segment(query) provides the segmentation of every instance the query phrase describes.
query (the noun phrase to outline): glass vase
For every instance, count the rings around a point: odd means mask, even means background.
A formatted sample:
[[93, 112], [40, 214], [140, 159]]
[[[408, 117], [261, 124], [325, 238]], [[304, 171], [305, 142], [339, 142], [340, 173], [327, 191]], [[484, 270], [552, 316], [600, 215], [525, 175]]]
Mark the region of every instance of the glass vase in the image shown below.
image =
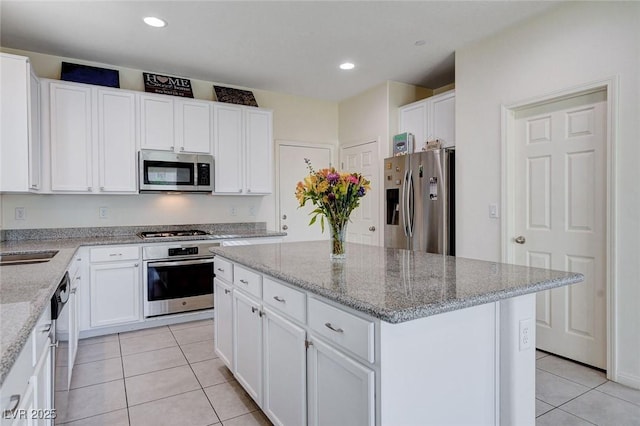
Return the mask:
[[346, 258], [345, 247], [347, 223], [343, 224], [344, 225], [333, 224], [330, 226], [331, 232], [331, 251], [330, 258], [333, 260], [341, 260]]

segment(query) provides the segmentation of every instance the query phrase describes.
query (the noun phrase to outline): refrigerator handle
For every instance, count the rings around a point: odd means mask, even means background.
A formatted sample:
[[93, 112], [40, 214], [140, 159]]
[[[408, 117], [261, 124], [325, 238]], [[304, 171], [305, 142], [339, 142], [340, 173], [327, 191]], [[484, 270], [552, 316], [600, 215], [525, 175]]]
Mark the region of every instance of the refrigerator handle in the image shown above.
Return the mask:
[[401, 207], [402, 214], [401, 216], [402, 224], [405, 236], [407, 237], [409, 236], [408, 231], [408, 220], [407, 209], [408, 199], [407, 195], [408, 177], [408, 170], [404, 172], [401, 194], [401, 201], [402, 209]]
[[413, 236], [414, 217], [414, 213], [413, 209], [414, 205], [414, 186], [413, 181], [412, 170], [410, 170], [408, 177], [407, 194], [406, 213], [408, 220], [408, 236], [411, 237]]

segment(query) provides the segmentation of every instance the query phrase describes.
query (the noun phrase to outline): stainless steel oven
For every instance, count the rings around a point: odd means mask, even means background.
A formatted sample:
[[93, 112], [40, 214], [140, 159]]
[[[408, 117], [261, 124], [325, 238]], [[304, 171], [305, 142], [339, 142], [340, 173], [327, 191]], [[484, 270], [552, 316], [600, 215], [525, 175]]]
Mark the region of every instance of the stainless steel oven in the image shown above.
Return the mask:
[[155, 245], [143, 247], [144, 312], [145, 318], [167, 314], [213, 308], [214, 304], [213, 291], [213, 280], [214, 276], [213, 261], [213, 256], [208, 249], [214, 246], [219, 246], [219, 243], [194, 241], [193, 243], [183, 243]]

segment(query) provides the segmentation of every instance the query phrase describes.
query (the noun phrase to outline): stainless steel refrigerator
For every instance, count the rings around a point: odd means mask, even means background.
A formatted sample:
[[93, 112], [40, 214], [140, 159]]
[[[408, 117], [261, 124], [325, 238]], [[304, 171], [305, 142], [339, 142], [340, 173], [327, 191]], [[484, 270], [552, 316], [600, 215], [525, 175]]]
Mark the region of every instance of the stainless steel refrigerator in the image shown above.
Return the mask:
[[384, 160], [385, 204], [385, 227], [384, 231], [385, 247], [398, 248], [441, 254], [455, 255], [455, 149], [446, 148], [393, 157]]

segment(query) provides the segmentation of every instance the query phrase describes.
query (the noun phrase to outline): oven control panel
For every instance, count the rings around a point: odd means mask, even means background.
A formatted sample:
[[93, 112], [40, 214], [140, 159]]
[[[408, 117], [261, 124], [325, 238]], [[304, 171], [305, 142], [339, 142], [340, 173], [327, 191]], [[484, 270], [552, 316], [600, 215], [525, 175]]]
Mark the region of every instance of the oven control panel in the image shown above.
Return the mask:
[[171, 256], [182, 256], [195, 255], [199, 254], [198, 247], [182, 247], [180, 248], [169, 248], [168, 251], [168, 255]]

